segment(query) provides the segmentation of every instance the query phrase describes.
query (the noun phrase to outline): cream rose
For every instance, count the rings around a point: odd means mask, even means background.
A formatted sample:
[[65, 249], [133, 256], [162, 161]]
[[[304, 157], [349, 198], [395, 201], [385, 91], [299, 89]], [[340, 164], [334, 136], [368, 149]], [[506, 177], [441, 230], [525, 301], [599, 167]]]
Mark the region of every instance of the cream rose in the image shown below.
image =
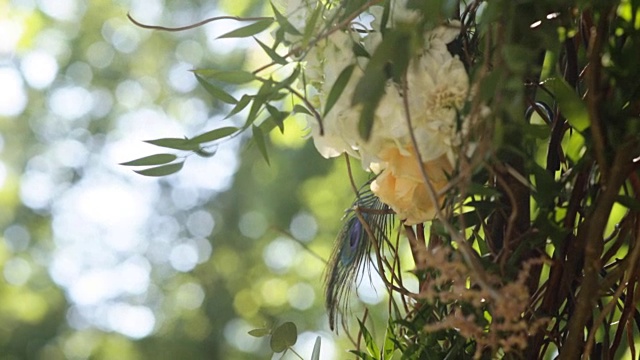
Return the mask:
[[[433, 219], [436, 213], [436, 207], [441, 205], [442, 198], [438, 198], [438, 203], [434, 204], [425, 186], [423, 177], [416, 158], [414, 147], [408, 147], [403, 151], [396, 147], [388, 147], [378, 155], [384, 161], [383, 165], [384, 169], [371, 185], [371, 190], [379, 197], [381, 201], [389, 205], [407, 225], [412, 225], [425, 222]], [[453, 167], [447, 156], [445, 154], [422, 164], [433, 187], [436, 192], [445, 187], [448, 182], [447, 174], [451, 174]]]

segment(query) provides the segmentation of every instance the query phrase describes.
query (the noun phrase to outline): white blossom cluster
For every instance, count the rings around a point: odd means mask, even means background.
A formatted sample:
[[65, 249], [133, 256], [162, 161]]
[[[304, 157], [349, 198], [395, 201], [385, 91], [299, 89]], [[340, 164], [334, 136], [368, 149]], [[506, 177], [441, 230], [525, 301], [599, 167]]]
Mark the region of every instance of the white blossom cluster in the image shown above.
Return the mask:
[[[371, 186], [373, 192], [393, 209], [406, 224], [420, 223], [434, 218], [436, 205], [427, 191], [411, 137], [412, 131], [416, 139], [417, 148], [430, 181], [436, 191], [447, 184], [447, 175], [453, 171], [454, 148], [459, 139], [456, 120], [458, 111], [463, 105], [469, 90], [469, 80], [463, 62], [446, 48], [460, 33], [459, 23], [453, 22], [439, 26], [425, 34], [424, 48], [411, 60], [407, 73], [407, 107], [404, 103], [398, 85], [389, 80], [375, 114], [371, 135], [368, 142], [361, 138], [358, 129], [361, 108], [352, 105], [352, 99], [367, 63], [366, 57], [356, 57], [352, 48], [358, 42], [371, 55], [382, 40], [381, 30], [382, 6], [372, 6], [363, 20], [372, 20], [367, 31], [353, 31], [362, 24], [353, 22], [351, 29], [336, 31], [318, 41], [305, 56], [305, 75], [312, 104], [321, 110], [325, 108], [330, 91], [341, 72], [350, 65], [356, 66], [341, 96], [323, 119], [324, 132], [321, 136], [320, 124], [310, 117], [309, 124], [314, 142], [321, 155], [328, 158], [347, 153], [360, 159], [363, 167], [379, 174]], [[300, 30], [304, 30], [308, 18], [317, 5], [317, 1], [290, 0], [288, 4], [289, 21]], [[395, 23], [418, 22], [418, 13], [405, 8], [406, 1], [392, 1], [391, 15], [387, 26], [393, 27]], [[407, 119], [407, 109], [411, 120], [411, 131]]]

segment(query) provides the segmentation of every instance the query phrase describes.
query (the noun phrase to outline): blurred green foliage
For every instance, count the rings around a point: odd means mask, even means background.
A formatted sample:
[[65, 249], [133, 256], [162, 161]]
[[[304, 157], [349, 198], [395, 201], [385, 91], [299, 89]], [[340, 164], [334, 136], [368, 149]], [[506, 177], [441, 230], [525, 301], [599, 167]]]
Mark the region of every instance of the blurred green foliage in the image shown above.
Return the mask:
[[[303, 141], [304, 134], [297, 120], [291, 117], [287, 136], [272, 132], [269, 145], [270, 167], [254, 147], [228, 145], [242, 159], [237, 171], [232, 170], [239, 157], [202, 159], [231, 168], [232, 182], [215, 190], [188, 184], [188, 176], [148, 180], [117, 164], [153, 153], [155, 147], [141, 143], [156, 134], [168, 137], [197, 134], [219, 126], [218, 112], [227, 105], [213, 100], [197, 83], [188, 69], [210, 67], [233, 70], [255, 61], [242, 43], [212, 42], [213, 38], [236, 28], [234, 23], [207, 26], [185, 32], [171, 33], [140, 29], [126, 19], [127, 12], [142, 22], [176, 27], [202, 20], [205, 14], [260, 15], [266, 3], [259, 1], [83, 1], [69, 0], [53, 6], [29, 1], [10, 0], [0, 3], [0, 27], [17, 33], [15, 42], [0, 48], [0, 67], [20, 76], [19, 86], [26, 103], [13, 113], [0, 114], [0, 266], [6, 281], [0, 282], [0, 359], [249, 359], [270, 357], [269, 340], [252, 338], [246, 331], [294, 321], [300, 333], [315, 331], [330, 339], [324, 311], [321, 280], [327, 258], [342, 215], [352, 196], [344, 161], [330, 162], [321, 159], [311, 143]], [[99, 241], [105, 228], [93, 234], [89, 224], [76, 223], [77, 229], [60, 225], [65, 210], [62, 201], [79, 189], [90, 188], [98, 181], [121, 183], [142, 193], [152, 188], [153, 194], [143, 206], [148, 215], [137, 235], [141, 244], [132, 251], [109, 248]], [[62, 256], [70, 247], [73, 233], [82, 238], [83, 251], [94, 248], [104, 260], [94, 266], [107, 271], [130, 261], [143, 264], [149, 282], [124, 294], [104, 297], [88, 306], [78, 303], [73, 283], [65, 284], [57, 270]], [[190, 215], [201, 212], [209, 214], [215, 224], [206, 238], [211, 254], [191, 270], [179, 270], [168, 258], [171, 251], [190, 238], [195, 238]], [[108, 313], [120, 305], [152, 311], [153, 330], [138, 337], [116, 329], [126, 319]], [[35, 53], [45, 54], [46, 60], [54, 59], [53, 77], [41, 85], [28, 79], [38, 76], [25, 60]], [[95, 269], [80, 252], [64, 258], [66, 268], [77, 266], [81, 275], [90, 275]], [[92, 203], [86, 216], [100, 216], [104, 204]], [[137, 198], [125, 199], [114, 212], [125, 211]], [[309, 352], [302, 355], [309, 359], [315, 338], [309, 337]], [[197, 176], [212, 179], [222, 175], [212, 172]], [[331, 352], [331, 344], [323, 340], [322, 349]], [[138, 129], [151, 129], [148, 135]]]
[[[344, 160], [324, 161], [310, 142], [306, 142], [303, 122], [294, 115], [285, 120], [286, 134], [278, 132], [288, 112], [265, 105], [273, 98], [255, 96], [273, 121], [252, 126], [253, 142], [235, 130], [258, 119], [248, 108], [250, 121], [222, 116], [247, 104], [233, 86], [251, 80], [243, 70], [281, 59], [274, 53], [232, 36], [257, 34], [269, 21], [252, 25], [218, 22], [184, 32], [160, 32], [138, 27], [127, 20], [127, 12], [143, 23], [178, 27], [216, 15], [259, 16], [270, 8], [266, 2], [223, 0], [213, 4], [203, 1], [142, 0], [37, 2], [16, 0], [0, 3], [0, 33], [10, 34], [0, 41], [0, 88], [7, 100], [0, 100], [0, 267], [5, 281], [0, 282], [0, 359], [263, 359], [296, 343], [303, 357], [318, 357], [316, 337], [323, 336], [322, 359], [348, 343], [329, 334], [320, 280], [344, 211], [354, 197]], [[555, 76], [564, 40], [577, 36], [572, 17], [561, 18], [563, 26], [551, 28], [537, 19], [555, 20], [558, 2], [500, 1], [485, 7], [478, 34], [493, 33], [496, 19], [505, 19], [505, 39], [479, 51], [499, 68], [482, 79], [480, 100], [498, 103], [499, 115], [492, 128], [493, 173], [523, 182], [499, 166], [526, 158], [521, 166], [536, 192], [524, 191], [521, 200], [502, 204], [505, 209], [520, 208], [532, 238], [516, 250], [543, 249], [551, 259], [573, 235], [575, 220], [561, 227], [575, 189], [586, 189], [576, 197], [588, 225], [601, 190], [589, 166], [596, 164], [587, 151], [593, 151], [600, 166], [609, 162], [611, 154], [624, 153], [618, 141], [627, 134], [637, 143], [637, 82], [623, 80], [638, 78], [636, 37], [615, 40], [623, 33], [637, 34], [636, 2], [621, 1], [617, 24], [602, 64], [612, 89], [602, 110], [613, 120], [597, 140], [584, 131], [592, 124], [576, 79], [549, 79], [539, 85], [548, 89], [575, 131], [556, 139], [564, 154], [563, 165], [576, 169], [563, 178], [555, 174], [560, 165], [545, 158], [550, 131], [540, 118], [523, 127], [521, 120], [528, 95], [521, 80], [541, 71], [540, 80]], [[432, 334], [424, 330], [430, 323], [416, 316], [413, 322], [390, 321], [386, 332], [359, 320], [363, 304], [355, 304], [351, 324], [359, 326], [365, 349], [356, 351], [361, 358], [391, 356], [398, 348], [417, 355], [473, 354], [454, 328]], [[627, 251], [625, 222], [638, 208], [637, 200], [614, 187], [602, 224], [604, 238], [617, 238], [604, 249], [607, 261]], [[464, 192], [477, 197], [478, 225], [484, 222], [483, 206], [496, 208], [496, 188], [488, 188], [486, 173]], [[573, 292], [566, 293], [554, 316], [572, 315]], [[488, 254], [493, 244], [481, 240], [478, 233], [467, 232], [479, 253]], [[278, 81], [260, 79], [265, 93], [279, 99]], [[448, 313], [454, 307], [436, 302], [422, 306], [424, 312]], [[449, 1], [433, 1], [419, 8], [434, 16], [430, 6], [450, 13]], [[194, 153], [148, 157], [159, 149], [152, 144]], [[520, 258], [500, 251], [506, 270], [517, 270]], [[387, 310], [366, 312], [375, 324], [387, 324], [384, 314], [392, 313], [391, 304]], [[401, 33], [387, 39], [389, 49], [403, 48]], [[492, 314], [479, 307], [477, 319], [485, 326], [492, 321]], [[128, 166], [169, 166], [137, 172], [154, 178], [139, 177]], [[581, 49], [570, 57], [586, 68], [587, 56]], [[380, 99], [375, 97], [360, 100], [374, 111]], [[544, 280], [553, 269], [547, 264], [538, 270]], [[569, 335], [581, 338], [585, 320]], [[532, 65], [542, 52], [546, 53], [541, 69]], [[364, 113], [362, 132], [368, 134], [371, 126]], [[229, 71], [218, 73], [188, 71], [196, 68]], [[575, 286], [572, 290], [588, 300], [590, 294]], [[363, 183], [368, 175], [357, 171], [356, 182]], [[482, 257], [487, 268], [496, 268], [488, 256]], [[445, 230], [435, 227], [434, 236], [448, 236]], [[548, 286], [544, 295], [552, 300], [554, 286]], [[517, 271], [504, 271], [504, 279], [516, 277]], [[500, 230], [502, 215], [490, 220]], [[601, 273], [590, 272], [594, 285]], [[609, 149], [591, 149], [602, 142]], [[555, 351], [553, 342], [542, 353]], [[391, 57], [380, 60], [378, 71]], [[618, 343], [626, 351], [628, 339]]]

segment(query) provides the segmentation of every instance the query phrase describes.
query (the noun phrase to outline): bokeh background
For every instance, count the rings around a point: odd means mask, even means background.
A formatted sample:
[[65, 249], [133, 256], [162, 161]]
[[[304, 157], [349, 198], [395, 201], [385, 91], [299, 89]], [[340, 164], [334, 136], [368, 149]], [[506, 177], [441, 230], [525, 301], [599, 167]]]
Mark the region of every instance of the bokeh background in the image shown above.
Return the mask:
[[[242, 67], [249, 69], [266, 61], [249, 39], [215, 39], [240, 23], [221, 20], [193, 30], [173, 33], [140, 29], [127, 20], [127, 12], [143, 23], [180, 27], [216, 15], [254, 16], [268, 14], [268, 2], [244, 0], [197, 1], [185, 0], [0, 0], [0, 277], [0, 359], [271, 359], [268, 340], [250, 337], [246, 331], [293, 320], [300, 334], [295, 350], [308, 359], [316, 336], [322, 336], [322, 359], [344, 358], [347, 341], [328, 331], [322, 292], [323, 271], [342, 215], [353, 197], [343, 158], [331, 161], [320, 158], [310, 141], [305, 140], [304, 121], [292, 117], [285, 122], [287, 133], [270, 133], [270, 166], [242, 136], [219, 144], [214, 157], [190, 157], [180, 173], [163, 178], [144, 177], [119, 163], [163, 151], [142, 140], [193, 135], [221, 126], [241, 123], [242, 116], [222, 120], [228, 109], [205, 93], [189, 70], [196, 68], [232, 69]], [[358, 287], [364, 304], [384, 306], [384, 294], [365, 280]], [[359, 172], [359, 182], [367, 176]]]

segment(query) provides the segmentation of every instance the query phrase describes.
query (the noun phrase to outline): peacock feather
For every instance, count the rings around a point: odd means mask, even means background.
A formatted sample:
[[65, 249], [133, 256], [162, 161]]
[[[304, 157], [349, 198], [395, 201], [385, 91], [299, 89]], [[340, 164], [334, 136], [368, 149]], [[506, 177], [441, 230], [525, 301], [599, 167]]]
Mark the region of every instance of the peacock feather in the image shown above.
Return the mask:
[[364, 274], [365, 270], [370, 264], [370, 258], [373, 242], [381, 243], [391, 231], [392, 221], [392, 212], [389, 207], [381, 202], [369, 189], [370, 182], [366, 183], [359, 191], [351, 208], [347, 210], [344, 219], [344, 224], [336, 240], [330, 261], [328, 265], [326, 279], [326, 294], [325, 303], [329, 316], [330, 329], [335, 330], [337, 317], [346, 312], [349, 304], [349, 297], [353, 286], [358, 280], [359, 276]]

